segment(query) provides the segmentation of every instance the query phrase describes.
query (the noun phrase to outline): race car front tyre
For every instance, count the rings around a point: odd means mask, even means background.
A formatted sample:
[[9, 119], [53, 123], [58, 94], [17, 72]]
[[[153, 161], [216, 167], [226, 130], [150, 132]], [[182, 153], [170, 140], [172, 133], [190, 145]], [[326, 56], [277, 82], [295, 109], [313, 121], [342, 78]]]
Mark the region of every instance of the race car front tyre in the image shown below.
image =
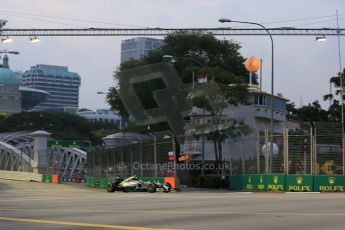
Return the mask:
[[167, 183], [163, 184], [163, 192], [165, 193], [169, 193], [170, 192], [172, 187], [170, 183]]

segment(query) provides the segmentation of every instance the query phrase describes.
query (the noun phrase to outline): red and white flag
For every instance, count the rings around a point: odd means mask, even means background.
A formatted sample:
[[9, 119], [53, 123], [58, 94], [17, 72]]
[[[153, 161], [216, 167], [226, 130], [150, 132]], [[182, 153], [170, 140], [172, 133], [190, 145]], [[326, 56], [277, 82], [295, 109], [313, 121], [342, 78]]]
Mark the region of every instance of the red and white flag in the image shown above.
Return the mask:
[[201, 75], [197, 76], [197, 82], [200, 83], [207, 83], [207, 75]]

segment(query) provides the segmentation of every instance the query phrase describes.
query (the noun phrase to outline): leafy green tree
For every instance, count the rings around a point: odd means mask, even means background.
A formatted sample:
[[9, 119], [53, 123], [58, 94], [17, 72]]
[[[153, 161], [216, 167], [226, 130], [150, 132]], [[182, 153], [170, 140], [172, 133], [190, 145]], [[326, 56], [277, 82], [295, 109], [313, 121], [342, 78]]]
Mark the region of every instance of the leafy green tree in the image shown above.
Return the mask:
[[[240, 55], [239, 51], [241, 47], [238, 43], [232, 41], [215, 39], [214, 35], [198, 33], [193, 34], [187, 33], [179, 33], [169, 35], [164, 39], [165, 44], [160, 48], [151, 52], [147, 56], [140, 60], [133, 60], [122, 63], [114, 73], [115, 82], [119, 80], [120, 72], [130, 69], [141, 66], [162, 62], [164, 55], [171, 55], [177, 59], [174, 65], [183, 83], [192, 83], [192, 74], [207, 76], [209, 80], [216, 81], [222, 90], [224, 98], [223, 105], [218, 111], [213, 110], [204, 99], [194, 99], [196, 107], [204, 108], [211, 113], [214, 124], [219, 124], [224, 109], [228, 103], [236, 104], [239, 103], [248, 103], [248, 95], [247, 86], [249, 75], [244, 67], [243, 63], [245, 59]], [[138, 86], [135, 90], [142, 102], [145, 108], [151, 108], [155, 107], [155, 102], [152, 96], [151, 92], [156, 89], [162, 88], [161, 81], [153, 81], [146, 84], [144, 83]], [[113, 109], [123, 116], [129, 116], [123, 104], [115, 87], [111, 87], [108, 92], [107, 100]], [[219, 130], [209, 133], [210, 137], [214, 141], [215, 151], [217, 161], [222, 161], [222, 152], [221, 143], [224, 138], [231, 134], [226, 134], [225, 130]], [[229, 128], [229, 132], [235, 134], [234, 130], [238, 129], [243, 126], [235, 126]], [[258, 82], [254, 74], [254, 76], [253, 83]], [[166, 124], [162, 124], [161, 128], [166, 127]]]
[[328, 111], [325, 110], [321, 108], [321, 106], [317, 100], [310, 104], [310, 103], [306, 106], [304, 106], [299, 109], [298, 108], [297, 114], [298, 118], [303, 121], [314, 122], [321, 122], [328, 121]]
[[79, 140], [83, 139], [90, 140], [95, 144], [101, 143], [101, 138], [111, 133], [115, 133], [118, 129], [114, 124], [106, 122], [89, 122], [83, 118], [74, 114], [64, 113], [42, 112], [25, 112], [12, 115], [0, 121], [0, 132], [32, 131], [38, 130], [42, 128], [48, 132], [52, 133], [52, 137], [56, 139], [71, 140]]
[[[332, 84], [336, 90], [335, 89], [335, 94], [339, 96], [344, 89], [345, 79], [345, 68], [341, 74], [340, 71], [337, 75], [330, 78], [330, 84]], [[323, 96], [323, 97], [325, 101], [328, 100], [332, 100], [334, 99], [334, 95], [331, 93], [329, 94]], [[342, 79], [343, 86], [341, 88], [340, 81], [340, 76]], [[343, 93], [343, 99], [345, 99], [345, 95]]]

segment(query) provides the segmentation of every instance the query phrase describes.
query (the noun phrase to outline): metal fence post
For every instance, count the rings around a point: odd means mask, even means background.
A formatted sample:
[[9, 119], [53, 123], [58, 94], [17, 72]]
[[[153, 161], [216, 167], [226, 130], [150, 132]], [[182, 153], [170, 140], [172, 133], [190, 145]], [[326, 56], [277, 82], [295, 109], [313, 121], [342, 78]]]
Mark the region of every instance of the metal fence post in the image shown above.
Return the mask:
[[131, 167], [131, 175], [134, 175], [134, 169], [133, 165], [134, 167], [133, 158], [133, 146], [131, 146], [131, 152], [130, 159], [131, 163], [130, 161]]
[[260, 136], [258, 131], [256, 131], [256, 150], [257, 166], [257, 172], [259, 175], [260, 171], [260, 142], [259, 144], [260, 140]]
[[265, 129], [265, 147], [266, 145], [265, 152], [265, 173], [268, 174], [269, 172], [269, 164], [268, 166], [269, 160], [268, 158], [269, 156], [268, 138], [268, 131], [269, 130]]
[[313, 146], [314, 148], [313, 139], [313, 129], [311, 125], [310, 128], [310, 174], [313, 175], [314, 175], [314, 173], [313, 166], [314, 168], [313, 161]]
[[314, 130], [313, 145], [313, 156], [314, 154], [313, 158], [314, 170], [314, 175], [318, 175], [319, 173], [317, 169], [317, 131], [315, 121], [314, 124]]
[[153, 149], [154, 165], [154, 173], [155, 177], [158, 177], [158, 172], [157, 157], [157, 143], [156, 136], [151, 133], [149, 133], [151, 137], [152, 135], [153, 139]]
[[139, 146], [140, 160], [140, 174], [142, 178], [143, 176], [143, 166], [142, 168], [143, 161], [143, 157], [142, 146], [142, 142], [140, 137], [138, 137], [139, 141]]
[[287, 174], [289, 174], [289, 160], [288, 145], [289, 139], [288, 134], [289, 136], [288, 131], [288, 130], [286, 127], [283, 132], [283, 146], [284, 162], [285, 170], [283, 171]]
[[342, 166], [343, 166], [342, 168], [342, 172], [344, 176], [345, 174], [345, 136], [343, 131], [342, 134], [342, 161], [343, 159]]

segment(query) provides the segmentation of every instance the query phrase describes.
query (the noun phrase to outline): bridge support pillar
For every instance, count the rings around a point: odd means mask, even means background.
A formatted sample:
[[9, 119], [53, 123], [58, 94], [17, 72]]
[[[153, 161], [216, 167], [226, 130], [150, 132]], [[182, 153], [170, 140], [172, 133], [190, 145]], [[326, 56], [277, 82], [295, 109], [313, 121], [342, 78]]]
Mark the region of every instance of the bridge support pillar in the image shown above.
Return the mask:
[[47, 140], [50, 136], [52, 134], [42, 130], [41, 130], [31, 133], [31, 135], [34, 139], [34, 154], [32, 166], [33, 170], [33, 173], [42, 174], [46, 173], [49, 166], [48, 161], [49, 160], [47, 144]]

